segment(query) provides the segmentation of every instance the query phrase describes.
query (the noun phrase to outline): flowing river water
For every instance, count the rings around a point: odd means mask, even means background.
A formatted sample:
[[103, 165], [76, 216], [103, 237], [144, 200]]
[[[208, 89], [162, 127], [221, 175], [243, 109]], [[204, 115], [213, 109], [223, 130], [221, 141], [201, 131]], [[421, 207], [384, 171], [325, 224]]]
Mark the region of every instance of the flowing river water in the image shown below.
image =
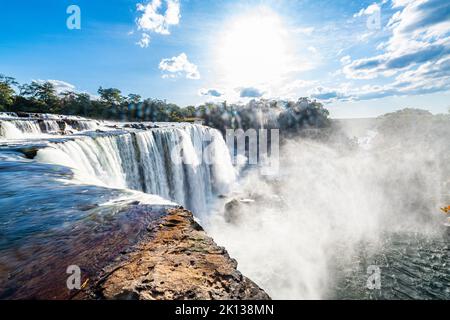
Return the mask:
[[[0, 298], [69, 298], [64, 292], [67, 265], [78, 264], [89, 275], [95, 274], [118, 252], [125, 250], [138, 241], [148, 225], [168, 207], [182, 205], [192, 210], [211, 236], [237, 259], [240, 270], [267, 291], [273, 298], [302, 299], [336, 298], [341, 299], [450, 299], [449, 236], [437, 208], [446, 190], [443, 180], [447, 173], [435, 160], [443, 155], [417, 156], [414, 150], [409, 153], [391, 153], [387, 158], [384, 146], [380, 152], [360, 151], [349, 154], [319, 143], [295, 141], [283, 147], [283, 164], [279, 177], [269, 180], [252, 171], [238, 180], [226, 145], [219, 131], [204, 126], [188, 124], [152, 123], [139, 124], [111, 123], [76, 118], [63, 120], [59, 117], [20, 118], [13, 114], [0, 116]], [[239, 218], [232, 222], [226, 219], [219, 201], [226, 194], [226, 201], [234, 197], [247, 197], [255, 201], [239, 210]], [[380, 271], [381, 288], [372, 290], [367, 287], [369, 266], [376, 266]], [[436, 140], [436, 144], [447, 148], [446, 142]], [[399, 166], [407, 158], [409, 166]], [[359, 145], [367, 144], [369, 137]]]

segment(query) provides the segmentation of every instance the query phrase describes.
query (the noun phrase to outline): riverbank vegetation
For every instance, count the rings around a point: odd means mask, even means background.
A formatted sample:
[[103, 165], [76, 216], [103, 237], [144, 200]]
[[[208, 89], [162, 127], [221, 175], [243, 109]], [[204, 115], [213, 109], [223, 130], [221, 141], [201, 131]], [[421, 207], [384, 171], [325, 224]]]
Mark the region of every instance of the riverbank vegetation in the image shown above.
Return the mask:
[[118, 88], [106, 88], [100, 87], [97, 92], [98, 96], [94, 96], [84, 93], [69, 91], [59, 92], [53, 83], [48, 81], [34, 81], [30, 83], [20, 84], [12, 77], [0, 75], [0, 111], [36, 113], [46, 113], [74, 115], [97, 119], [125, 121], [145, 121], [160, 122], [201, 121], [206, 125], [216, 128], [223, 132], [227, 129], [244, 129], [265, 127], [282, 128], [294, 131], [303, 128], [321, 128], [330, 126], [329, 113], [321, 103], [305, 98], [301, 98], [296, 101], [279, 101], [262, 99], [258, 100], [252, 100], [245, 104], [207, 103], [197, 106], [182, 107], [159, 99], [144, 98], [137, 94], [129, 94], [125, 96]]

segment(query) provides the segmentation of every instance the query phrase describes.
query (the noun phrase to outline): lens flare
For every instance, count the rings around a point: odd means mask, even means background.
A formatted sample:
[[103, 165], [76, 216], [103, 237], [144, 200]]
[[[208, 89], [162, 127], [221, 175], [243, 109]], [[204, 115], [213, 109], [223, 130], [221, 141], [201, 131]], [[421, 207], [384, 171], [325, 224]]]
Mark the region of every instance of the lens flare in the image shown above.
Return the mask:
[[230, 19], [219, 36], [216, 56], [220, 74], [227, 83], [231, 83], [235, 86], [263, 86], [274, 81], [280, 80], [289, 68], [292, 54], [288, 39], [289, 35], [289, 30], [284, 25], [280, 16], [269, 9], [260, 9], [250, 14], [241, 15]]

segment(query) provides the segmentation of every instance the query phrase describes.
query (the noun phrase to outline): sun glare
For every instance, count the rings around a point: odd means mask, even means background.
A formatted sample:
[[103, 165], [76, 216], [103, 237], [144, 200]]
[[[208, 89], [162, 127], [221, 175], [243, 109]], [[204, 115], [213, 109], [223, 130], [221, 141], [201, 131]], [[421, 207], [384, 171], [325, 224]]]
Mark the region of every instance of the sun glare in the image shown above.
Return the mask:
[[269, 10], [260, 10], [252, 14], [239, 16], [234, 18], [227, 23], [219, 39], [217, 50], [218, 64], [221, 75], [225, 81], [236, 86], [252, 86], [263, 85], [279, 80], [286, 71], [289, 60], [289, 50], [288, 31], [283, 25], [282, 20], [277, 14]]

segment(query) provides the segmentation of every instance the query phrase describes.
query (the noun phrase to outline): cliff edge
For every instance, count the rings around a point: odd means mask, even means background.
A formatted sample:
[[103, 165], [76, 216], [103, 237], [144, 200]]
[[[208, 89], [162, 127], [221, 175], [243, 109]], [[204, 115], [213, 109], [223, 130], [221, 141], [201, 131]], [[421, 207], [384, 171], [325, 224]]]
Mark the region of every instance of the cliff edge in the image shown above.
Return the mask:
[[237, 269], [237, 262], [229, 256], [225, 249], [219, 246], [207, 235], [199, 224], [195, 222], [191, 212], [181, 208], [167, 209], [167, 214], [152, 222], [147, 229], [148, 235], [120, 259], [122, 260], [104, 268], [98, 279], [89, 289], [89, 297], [96, 299], [138, 299], [149, 300], [172, 299], [180, 300], [187, 299], [271, 299], [268, 295], [253, 282], [241, 274]]

